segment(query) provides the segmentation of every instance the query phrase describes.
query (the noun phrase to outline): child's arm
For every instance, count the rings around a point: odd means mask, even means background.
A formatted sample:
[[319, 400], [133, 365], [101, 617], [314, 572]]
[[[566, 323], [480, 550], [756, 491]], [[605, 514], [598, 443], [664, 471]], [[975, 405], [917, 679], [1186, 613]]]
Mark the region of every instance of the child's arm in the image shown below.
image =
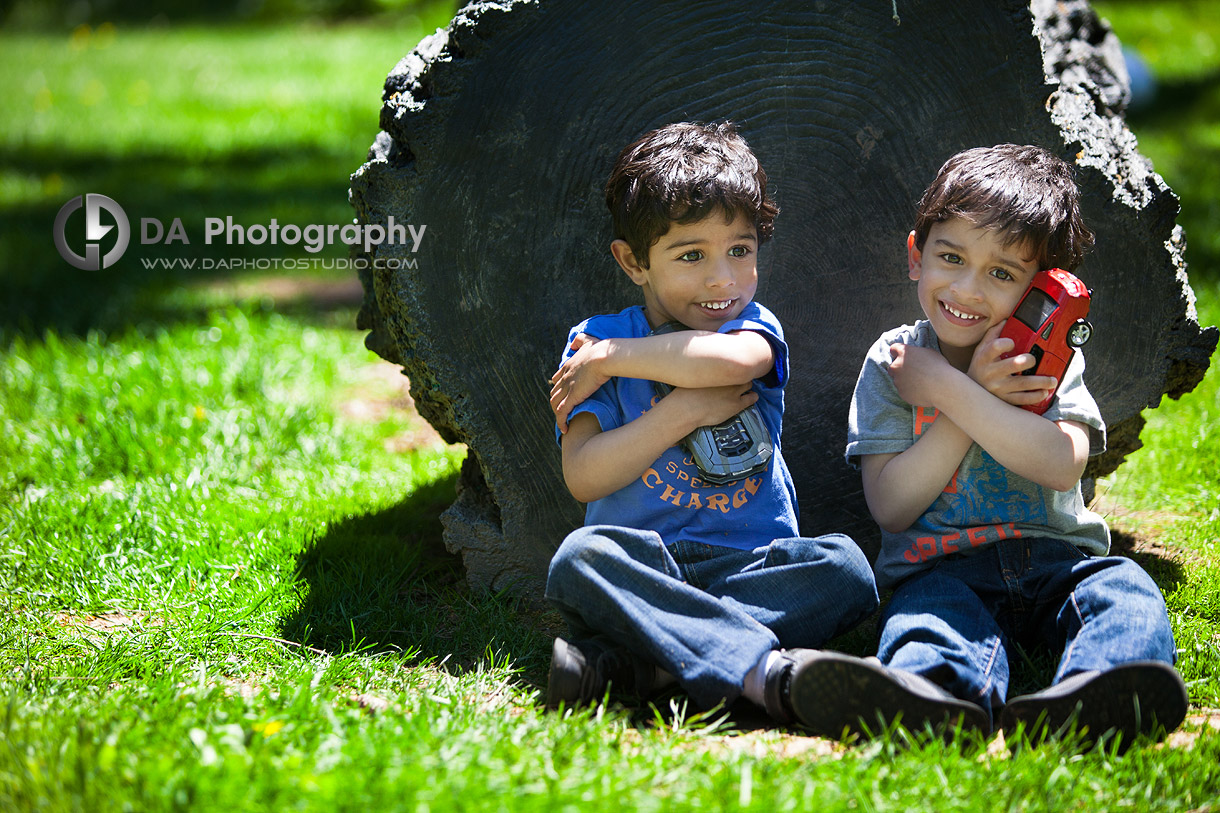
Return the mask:
[[677, 388], [638, 418], [604, 433], [594, 414], [582, 412], [574, 416], [562, 441], [562, 462], [565, 481], [572, 495], [581, 502], [592, 502], [623, 488], [642, 475], [669, 448], [700, 426], [717, 424], [731, 417], [755, 402], [759, 396], [747, 384], [695, 389]]
[[769, 373], [775, 365], [775, 352], [770, 343], [762, 334], [751, 330], [742, 330], [725, 333], [687, 330], [655, 336], [595, 340], [582, 335], [573, 342], [576, 351], [551, 378], [550, 404], [561, 432], [567, 432], [567, 418], [573, 408], [586, 399], [613, 376], [659, 381], [681, 388], [699, 388], [748, 383]]
[[[1042, 486], [1060, 491], [1070, 490], [1081, 477], [1087, 460], [1089, 447], [1088, 430], [1084, 425], [1073, 421], [1052, 421], [1007, 402], [964, 373], [953, 368], [940, 354], [925, 348], [905, 348], [909, 351], [924, 350], [916, 365], [929, 361], [934, 369], [924, 375], [923, 396], [913, 402], [933, 406], [1006, 468]], [[897, 370], [891, 365], [899, 391], [905, 397], [901, 366]]]
[[860, 461], [864, 493], [869, 512], [882, 529], [896, 533], [907, 529], [930, 507], [950, 481], [972, 443], [971, 439], [950, 421], [940, 418], [928, 427], [912, 446], [901, 453], [862, 455]]
[[913, 445], [900, 454], [865, 456], [861, 461], [866, 499], [876, 521], [888, 531], [905, 530], [930, 506], [951, 477], [973, 440], [1005, 467], [1044, 487], [1062, 491], [1072, 489], [1084, 471], [1089, 449], [1088, 429], [1075, 421], [1052, 422], [1015, 404], [1039, 402], [1056, 382], [1048, 377], [1014, 375], [1031, 364], [1029, 359], [1001, 359], [999, 355], [1011, 349], [1008, 339], [997, 342], [998, 326], [980, 343], [968, 374], [953, 368], [939, 352], [926, 348], [897, 345], [891, 348], [893, 359], [889, 371], [901, 397], [909, 403], [935, 407], [942, 415]]

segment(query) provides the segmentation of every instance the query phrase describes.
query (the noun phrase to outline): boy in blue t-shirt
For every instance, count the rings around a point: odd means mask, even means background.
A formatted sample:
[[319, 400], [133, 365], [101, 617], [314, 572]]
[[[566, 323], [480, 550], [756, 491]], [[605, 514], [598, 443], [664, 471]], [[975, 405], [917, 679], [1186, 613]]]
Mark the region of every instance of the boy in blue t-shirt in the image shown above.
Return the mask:
[[[911, 729], [950, 719], [986, 733], [997, 720], [1006, 730], [1038, 735], [1066, 730], [1073, 721], [1093, 740], [1120, 731], [1124, 747], [1139, 733], [1164, 733], [1181, 723], [1188, 705], [1184, 684], [1174, 668], [1175, 648], [1163, 598], [1153, 580], [1130, 559], [1110, 556], [1106, 522], [1083, 504], [1080, 481], [1088, 457], [1105, 449], [1105, 424], [1083, 381], [1084, 357], [1076, 352], [1060, 383], [1050, 376], [1025, 374], [1037, 364], [1031, 353], [1008, 357], [1014, 342], [998, 334], [1038, 271], [1054, 267], [1073, 272], [1094, 239], [1080, 217], [1078, 194], [1070, 166], [1042, 148], [1007, 144], [963, 151], [946, 162], [918, 205], [915, 228], [908, 239], [909, 273], [926, 319], [882, 334], [866, 357], [852, 400], [846, 456], [861, 469], [866, 503], [882, 531], [882, 549], [875, 565], [879, 586], [895, 591], [883, 614], [877, 659], [829, 656], [816, 663], [808, 679], [825, 700], [813, 730], [831, 736], [899, 719]], [[1021, 648], [1050, 652], [1059, 661], [1051, 687], [1009, 700], [1009, 663]], [[1019, 407], [1043, 402], [1053, 392], [1055, 397], [1043, 415]]]
[[[787, 346], [775, 315], [755, 302], [757, 246], [771, 235], [777, 208], [767, 195], [765, 174], [751, 150], [731, 126], [678, 123], [648, 133], [621, 152], [605, 189], [615, 234], [610, 253], [643, 295], [643, 305], [586, 320], [573, 327], [550, 396], [562, 449], [564, 478], [574, 497], [587, 504], [586, 525], [566, 538], [551, 561], [545, 593], [568, 622], [572, 640], [555, 640], [548, 684], [548, 706], [596, 702], [608, 690], [643, 698], [674, 680], [702, 707], [747, 697], [781, 722], [802, 721], [809, 711], [795, 702], [806, 666], [821, 654], [812, 650], [859, 622], [877, 607], [877, 592], [867, 560], [854, 542], [841, 534], [802, 539], [797, 530], [795, 491], [780, 446], [783, 395], [788, 373]], [[765, 470], [722, 485], [710, 483], [680, 444], [697, 427], [717, 425], [756, 403], [774, 449]], [[673, 321], [687, 329], [652, 336], [653, 330]], [[659, 398], [654, 381], [674, 387]]]

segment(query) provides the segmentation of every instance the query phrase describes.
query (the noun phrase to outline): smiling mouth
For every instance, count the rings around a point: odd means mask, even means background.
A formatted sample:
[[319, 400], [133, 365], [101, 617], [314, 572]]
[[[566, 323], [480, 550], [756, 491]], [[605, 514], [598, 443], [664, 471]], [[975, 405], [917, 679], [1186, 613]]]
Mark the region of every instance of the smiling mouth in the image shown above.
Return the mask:
[[699, 306], [705, 309], [716, 311], [721, 311], [726, 310], [738, 300], [735, 298], [733, 299], [723, 300], [711, 302], [705, 302], [699, 303]]
[[940, 305], [947, 313], [956, 318], [964, 321], [971, 322], [982, 320], [983, 316], [962, 311], [944, 301], [940, 301]]

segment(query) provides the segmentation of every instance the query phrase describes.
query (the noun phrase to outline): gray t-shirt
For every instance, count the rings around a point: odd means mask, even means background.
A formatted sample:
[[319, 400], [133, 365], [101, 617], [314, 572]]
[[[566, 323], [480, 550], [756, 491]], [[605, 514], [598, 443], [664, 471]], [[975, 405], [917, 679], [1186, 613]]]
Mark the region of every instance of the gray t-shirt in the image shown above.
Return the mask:
[[[976, 443], [971, 446], [957, 471], [938, 498], [912, 526], [899, 534], [882, 531], [882, 549], [874, 567], [879, 587], [885, 588], [931, 565], [940, 556], [961, 553], [1005, 539], [1028, 537], [1064, 539], [1093, 555], [1105, 555], [1109, 549], [1109, 531], [1102, 517], [1084, 507], [1079, 482], [1071, 491], [1059, 492], [1039, 485], [1001, 466]], [[929, 407], [915, 407], [902, 400], [887, 370], [891, 357], [888, 347], [897, 343], [939, 349], [934, 331], [926, 320], [885, 332], [867, 353], [850, 406], [847, 462], [857, 467], [861, 455], [900, 453], [912, 445], [940, 413]], [[1105, 450], [1105, 426], [1098, 407], [1083, 383], [1084, 358], [1076, 351], [1052, 403], [1043, 416], [1052, 421], [1071, 420], [1089, 427], [1091, 456]]]

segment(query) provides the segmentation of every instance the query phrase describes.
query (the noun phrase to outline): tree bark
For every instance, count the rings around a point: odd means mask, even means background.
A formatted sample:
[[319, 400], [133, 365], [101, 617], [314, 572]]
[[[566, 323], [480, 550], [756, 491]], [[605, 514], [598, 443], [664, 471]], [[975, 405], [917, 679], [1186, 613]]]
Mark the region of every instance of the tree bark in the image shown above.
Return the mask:
[[584, 514], [564, 488], [547, 393], [568, 327], [585, 317], [637, 304], [638, 293], [609, 257], [610, 229], [600, 190], [619, 149], [645, 130], [678, 120], [734, 120], [761, 158], [781, 208], [774, 239], [760, 251], [758, 298], [784, 323], [792, 357], [783, 447], [798, 488], [802, 533], [847, 532], [874, 555], [879, 535], [864, 506], [859, 475], [843, 462], [848, 404], [865, 351], [882, 331], [922, 316], [906, 271], [905, 244], [917, 198], [945, 158], [962, 148], [1008, 142], [1041, 144], [1077, 164], [1086, 221], [1097, 232], [1097, 245], [1078, 273], [1094, 291], [1086, 380], [1110, 428], [1110, 449], [1090, 464], [1087, 477], [1109, 473], [1139, 444], [1140, 410], [1193, 389], [1207, 368], [1218, 334], [1199, 327], [1186, 275], [1177, 199], [1142, 155], [1120, 116], [1128, 93], [1119, 45], [1084, 2], [995, 0], [866, 2], [707, 2], [504, 0], [471, 4], [399, 63], [385, 81], [380, 134], [352, 179], [351, 199], [360, 223], [427, 226], [416, 253], [410, 240], [357, 253], [366, 294], [359, 320], [369, 348], [405, 369], [418, 410], [448, 440], [469, 445], [456, 502], [443, 516], [446, 546], [462, 553], [472, 585], [537, 591], [553, 551]]

